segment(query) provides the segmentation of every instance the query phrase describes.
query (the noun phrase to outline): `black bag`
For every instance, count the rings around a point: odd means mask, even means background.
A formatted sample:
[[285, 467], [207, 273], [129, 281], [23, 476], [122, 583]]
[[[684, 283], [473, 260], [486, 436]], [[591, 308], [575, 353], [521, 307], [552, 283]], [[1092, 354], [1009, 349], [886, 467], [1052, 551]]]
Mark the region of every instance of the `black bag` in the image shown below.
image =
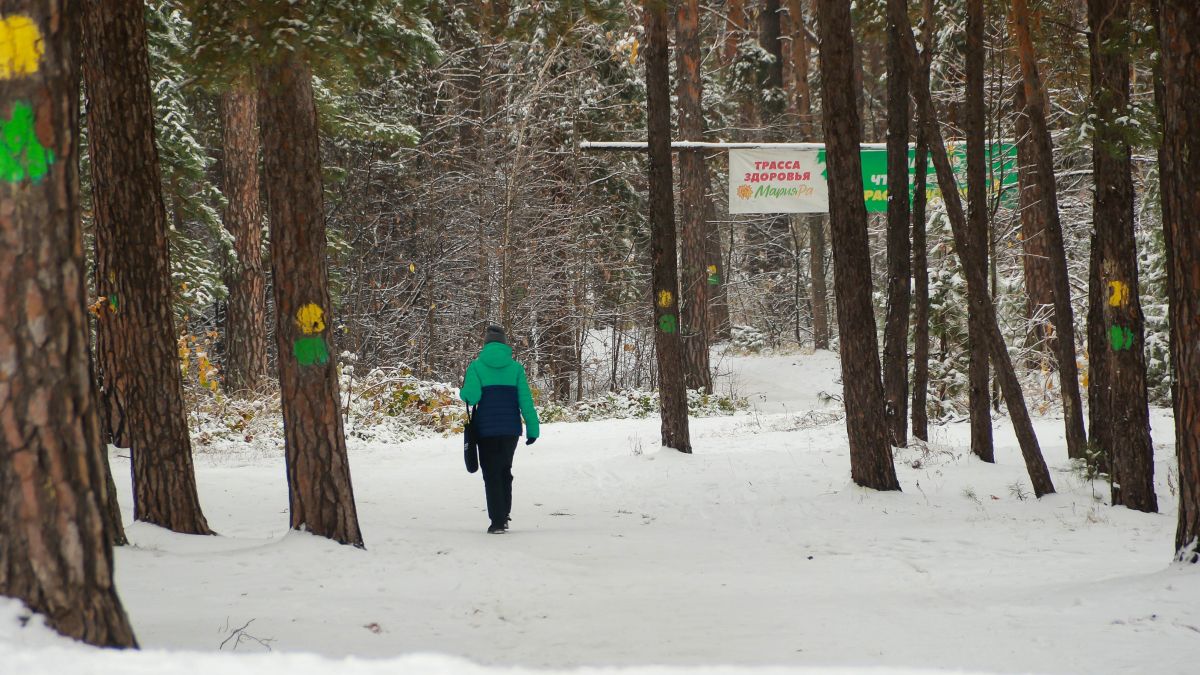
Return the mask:
[[464, 459], [467, 471], [471, 473], [477, 472], [479, 468], [478, 443], [473, 413], [472, 409], [468, 406], [467, 411], [467, 418], [464, 428]]

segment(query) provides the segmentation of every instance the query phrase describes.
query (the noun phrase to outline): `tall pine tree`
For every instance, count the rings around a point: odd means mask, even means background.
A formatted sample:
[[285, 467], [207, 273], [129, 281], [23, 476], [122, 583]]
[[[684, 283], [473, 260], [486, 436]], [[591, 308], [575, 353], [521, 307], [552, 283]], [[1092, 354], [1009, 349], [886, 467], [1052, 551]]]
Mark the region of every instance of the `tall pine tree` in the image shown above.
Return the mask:
[[95, 221], [95, 281], [97, 294], [104, 299], [98, 322], [97, 355], [110, 429], [116, 442], [131, 449], [134, 493], [134, 518], [186, 533], [211, 534], [199, 504], [184, 406], [173, 313], [166, 212], [163, 201], [150, 86], [144, 6], [140, 0], [83, 3], [83, 73], [87, 85], [89, 137]]
[[1106, 455], [1112, 480], [1112, 503], [1147, 512], [1158, 511], [1153, 479], [1153, 448], [1150, 434], [1144, 346], [1144, 318], [1141, 307], [1134, 228], [1135, 204], [1130, 144], [1118, 121], [1129, 115], [1129, 0], [1088, 0], [1092, 110], [1095, 121], [1093, 141], [1094, 227], [1089, 323], [1099, 316], [1101, 326], [1089, 326], [1089, 361], [1105, 363], [1102, 369], [1093, 368], [1091, 386], [1096, 394], [1091, 399], [1093, 425], [1092, 445]]
[[1168, 287], [1171, 334], [1171, 358], [1176, 380], [1173, 390], [1174, 417], [1179, 475], [1179, 505], [1175, 549], [1178, 560], [1200, 563], [1200, 348], [1200, 228], [1195, 226], [1195, 214], [1200, 213], [1200, 107], [1200, 6], [1192, 0], [1158, 0], [1155, 6], [1157, 29], [1161, 51], [1160, 76], [1155, 88], [1162, 120], [1162, 144], [1159, 158], [1164, 232], [1168, 259]]
[[106, 518], [105, 453], [89, 369], [84, 287], [85, 270], [79, 206], [79, 76], [73, 50], [76, 5], [69, 0], [25, 2], [2, 2], [6, 53], [27, 55], [4, 64], [9, 75], [0, 80], [0, 98], [9, 152], [0, 191], [0, 363], [0, 594], [21, 600], [62, 634], [99, 646], [134, 647], [137, 642], [114, 586], [112, 548]]
[[854, 80], [853, 38], [849, 5], [841, 0], [818, 0], [816, 4], [822, 73], [822, 116], [826, 142], [826, 163], [828, 168], [830, 215], [834, 261], [834, 279], [840, 340], [841, 364], [852, 479], [859, 485], [880, 490], [900, 490], [888, 438], [875, 320], [871, 299], [871, 277], [860, 153], [861, 132], [854, 87], [845, 86]]
[[649, 190], [651, 235], [652, 293], [655, 323], [655, 347], [659, 376], [662, 445], [687, 453], [691, 453], [686, 392], [683, 379], [683, 349], [678, 330], [678, 283], [671, 152], [670, 99], [668, 47], [668, 0], [646, 0], [643, 5], [643, 21], [646, 37], [645, 53], [647, 100], [647, 132], [649, 156]]

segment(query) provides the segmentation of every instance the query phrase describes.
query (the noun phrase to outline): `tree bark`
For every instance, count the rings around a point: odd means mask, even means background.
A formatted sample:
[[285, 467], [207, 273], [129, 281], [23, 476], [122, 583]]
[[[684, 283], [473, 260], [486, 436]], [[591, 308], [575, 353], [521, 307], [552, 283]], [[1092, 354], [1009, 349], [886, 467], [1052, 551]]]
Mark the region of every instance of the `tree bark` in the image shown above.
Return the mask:
[[[716, 273], [709, 275], [708, 236], [709, 224], [706, 220], [710, 210], [707, 188], [707, 171], [704, 154], [698, 151], [685, 151], [678, 154], [679, 173], [680, 217], [682, 233], [683, 295], [681, 305], [686, 387], [712, 393], [713, 389], [709, 359], [709, 338], [711, 331], [709, 312], [709, 282], [720, 283]], [[682, 0], [677, 4], [676, 23], [677, 71], [679, 79], [677, 92], [679, 133], [683, 140], [702, 141], [704, 130], [698, 0]]]
[[225, 344], [224, 381], [226, 390], [232, 393], [258, 390], [265, 382], [267, 370], [265, 277], [262, 256], [262, 214], [258, 157], [257, 101], [254, 87], [247, 81], [241, 81], [221, 96], [224, 183], [227, 202], [223, 225], [233, 238], [236, 260], [226, 272], [225, 281], [229, 294], [225, 316]]
[[[1096, 471], [1111, 474], [1112, 470], [1107, 450], [1112, 448], [1111, 427], [1105, 415], [1109, 414], [1106, 390], [1110, 386], [1111, 378], [1107, 370], [1110, 360], [1106, 352], [1109, 348], [1109, 337], [1106, 329], [1104, 305], [1107, 299], [1103, 286], [1104, 282], [1101, 271], [1101, 246], [1095, 226], [1089, 241], [1090, 255], [1088, 277], [1087, 351], [1088, 356], [1087, 391], [1089, 406], [1088, 432], [1089, 444], [1088, 465]], [[1098, 177], [1094, 176], [1095, 186], [1099, 187]]]
[[10, 53], [40, 49], [42, 55], [7, 63], [13, 75], [0, 81], [9, 153], [18, 137], [22, 150], [9, 156], [13, 162], [0, 185], [0, 533], [0, 594], [20, 600], [62, 634], [97, 646], [136, 647], [136, 640], [113, 583], [113, 557], [106, 517], [108, 508], [104, 476], [105, 451], [89, 365], [84, 283], [85, 266], [80, 220], [79, 187], [79, 77], [73, 48], [77, 7], [69, 0], [35, 2], [7, 0], [1, 9], [10, 27]]
[[[105, 419], [98, 411], [97, 416], [100, 430], [102, 467], [106, 498], [105, 511], [105, 518], [111, 546], [123, 546], [129, 544], [124, 528], [118, 497], [116, 485], [113, 478], [106, 439], [111, 436], [105, 426]], [[102, 399], [98, 384], [93, 357], [89, 348], [88, 352], [89, 388], [93, 403], [99, 408]]]
[[[772, 56], [772, 60], [766, 69], [766, 75], [760, 84], [761, 92], [775, 92], [762, 97], [760, 115], [762, 129], [761, 140], [768, 142], [782, 142], [788, 140], [789, 130], [784, 122], [788, 98], [784, 91], [785, 84], [783, 14], [780, 0], [761, 0], [758, 18], [758, 42], [761, 49]], [[766, 218], [760, 228], [764, 235], [764, 254], [755, 257], [752, 273], [783, 279], [790, 272], [794, 272], [799, 251], [793, 247], [791, 216], [775, 215]], [[795, 284], [773, 283], [766, 292], [772, 296], [768, 302], [778, 313], [779, 324], [794, 323], [799, 319], [800, 306], [795, 302]], [[750, 232], [760, 231], [759, 227], [753, 227]]]
[[775, 58], [767, 70], [767, 76], [763, 84], [764, 89], [776, 88], [781, 89], [784, 81], [783, 77], [784, 69], [781, 21], [781, 11], [780, 0], [762, 0], [762, 7], [758, 18], [759, 30], [758, 40], [761, 47]]
[[336, 360], [332, 353], [332, 323], [327, 281], [326, 236], [317, 117], [309, 68], [298, 56], [290, 52], [277, 62], [264, 66], [259, 74], [259, 114], [271, 243], [272, 277], [276, 319], [276, 339], [285, 436], [285, 453], [292, 527], [343, 543], [363, 547], [355, 505], [340, 408]]
[[1053, 162], [1053, 148], [1047, 123], [1045, 94], [1038, 72], [1036, 57], [1028, 25], [1029, 14], [1026, 0], [1013, 0], [1012, 20], [1020, 58], [1026, 101], [1026, 114], [1030, 127], [1031, 147], [1034, 151], [1035, 177], [1040, 186], [1041, 196], [1039, 200], [1047, 226], [1049, 262], [1053, 280], [1055, 345], [1059, 371], [1060, 391], [1063, 403], [1065, 432], [1069, 458], [1086, 458], [1086, 433], [1084, 427], [1075, 348], [1074, 323], [1062, 230], [1059, 218]]
[[[810, 48], [801, 0], [789, 0], [788, 4], [792, 39], [791, 53], [792, 75], [797, 122], [801, 140], [816, 141], [812, 109], [812, 93], [809, 81], [810, 70], [809, 55]], [[829, 349], [829, 330], [827, 292], [824, 261], [826, 249], [824, 232], [826, 216], [815, 214], [801, 217], [808, 229], [809, 254], [810, 299], [812, 310], [814, 349]]]
[[[709, 290], [709, 319], [711, 342], [730, 340], [731, 336], [731, 324], [728, 300], [728, 288], [726, 282], [726, 267], [723, 255], [720, 230], [716, 220], [715, 206], [711, 198], [707, 200], [709, 211], [706, 216], [708, 224], [705, 233], [705, 241]], [[711, 184], [707, 172], [704, 177], [706, 195]]]
[[1200, 115], [1200, 6], [1191, 0], [1157, 0], [1156, 18], [1161, 54], [1161, 76], [1155, 84], [1164, 135], [1160, 152], [1160, 171], [1163, 219], [1167, 256], [1171, 356], [1174, 375], [1173, 400], [1179, 479], [1179, 507], [1175, 547], [1177, 560], [1200, 563], [1200, 229], [1194, 223], [1200, 209]]
[[[912, 396], [912, 436], [928, 442], [928, 430], [927, 393], [929, 377], [929, 312], [930, 306], [928, 268], [928, 248], [926, 234], [926, 179], [928, 151], [922, 135], [918, 130], [914, 170], [915, 186], [913, 202], [913, 222], [912, 231], [914, 294], [913, 338], [914, 342]], [[918, 120], [918, 129], [922, 124]]]
[[155, 140], [143, 3], [139, 0], [113, 0], [82, 3], [83, 70], [88, 92], [88, 116], [95, 222], [95, 284], [99, 297], [107, 299], [98, 316], [97, 362], [115, 441], [131, 449], [134, 493], [134, 518], [184, 533], [212, 534], [199, 505], [185, 413], [173, 315], [166, 219]]
[[[1049, 248], [1049, 237], [1045, 220], [1045, 212], [1040, 205], [1042, 197], [1035, 170], [1035, 154], [1026, 109], [1025, 87], [1019, 81], [1014, 88], [1014, 130], [1017, 142], [1020, 227], [1020, 237], [1022, 244], [1022, 260], [1026, 292], [1026, 315], [1030, 325], [1025, 346], [1040, 355], [1052, 353], [1056, 350], [1052, 327], [1046, 317], [1052, 313], [1054, 300]], [[1029, 368], [1038, 368], [1042, 359], [1030, 357], [1027, 364]]]
[[1093, 267], [1100, 274], [1091, 278], [1090, 300], [1099, 306], [1102, 325], [1108, 326], [1109, 344], [1090, 341], [1094, 336], [1089, 329], [1089, 355], [1105, 360], [1104, 381], [1090, 381], [1099, 393], [1091, 402], [1101, 409], [1092, 417], [1105, 428], [1100, 449], [1109, 457], [1112, 480], [1112, 503], [1147, 512], [1158, 512], [1153, 480], [1153, 455], [1148, 408], [1144, 346], [1144, 318], [1140, 305], [1134, 213], [1135, 203], [1130, 146], [1116, 121], [1129, 113], [1129, 59], [1127, 51], [1130, 4], [1128, 0], [1088, 0], [1089, 38], [1092, 79], [1092, 109], [1096, 117], [1093, 156], [1095, 193], [1093, 212], [1095, 239], [1092, 251]]
[[810, 282], [812, 287], [812, 306], [814, 341], [814, 348], [828, 350], [830, 342], [830, 334], [828, 300], [828, 292], [826, 280], [825, 253], [827, 249], [825, 234], [826, 216], [821, 216], [807, 217], [809, 229]]
[[987, 318], [985, 336], [1020, 447], [1035, 494], [1039, 496], [1054, 492], [1053, 483], [1038, 444], [1018, 380], [997, 322], [994, 303], [987, 292], [987, 273], [970, 249], [966, 218], [940, 129], [934, 116], [929, 73], [919, 67], [920, 60], [912, 30], [907, 17], [892, 16], [900, 30], [902, 49], [910, 72], [919, 74], [913, 85], [913, 93], [917, 103], [918, 119], [922, 120], [924, 139], [928, 143], [950, 222], [956, 249], [967, 280], [968, 301], [981, 310], [981, 315]]
[[859, 485], [880, 490], [899, 490], [884, 415], [884, 401], [874, 314], [872, 305], [870, 260], [867, 237], [867, 217], [863, 194], [860, 152], [861, 131], [853, 87], [847, 85], [854, 81], [853, 40], [849, 4], [839, 0], [818, 0], [816, 4], [822, 69], [822, 116], [825, 133], [830, 200], [830, 215], [834, 260], [834, 278], [840, 339], [841, 364], [852, 479]]
[[[891, 444], [898, 447], [907, 447], [908, 429], [908, 334], [911, 287], [908, 177], [909, 79], [899, 47], [898, 27], [888, 22], [887, 103], [887, 264], [888, 274], [883, 356], [883, 383], [886, 413]], [[907, 15], [907, 0], [888, 0], [897, 5], [896, 12]]]
[[726, 30], [724, 46], [723, 59], [726, 66], [733, 63], [736, 59], [739, 44], [743, 37], [746, 26], [745, 0], [728, 0], [726, 4], [727, 15], [726, 20]]
[[655, 345], [659, 378], [662, 445], [686, 453], [691, 453], [686, 393], [683, 376], [683, 348], [678, 329], [678, 274], [676, 256], [677, 246], [675, 233], [671, 147], [669, 66], [668, 59], [668, 0], [646, 0], [642, 6], [646, 39], [647, 129], [649, 156], [649, 190], [652, 262], [652, 298], [655, 321]]
[[[965, 125], [968, 195], [968, 236], [972, 255], [976, 257], [975, 263], [986, 270], [988, 265], [988, 226], [986, 196], [984, 69], [984, 13], [983, 0], [967, 0]], [[968, 331], [969, 365], [968, 369], [971, 451], [984, 462], [994, 462], [988, 356], [985, 320], [976, 306], [968, 304]]]
[[[926, 121], [919, 117], [916, 126], [916, 143], [914, 163], [914, 188], [913, 192], [912, 233], [914, 292], [913, 343], [914, 341], [912, 396], [912, 435], [924, 441], [928, 441], [928, 426], [927, 395], [929, 375], [930, 302], [929, 293], [927, 232], [926, 223], [928, 148], [923, 131]], [[923, 27], [922, 32], [923, 45], [921, 63], [922, 75], [917, 76], [927, 79], [932, 60], [932, 50], [934, 27], [932, 0], [922, 0]]]

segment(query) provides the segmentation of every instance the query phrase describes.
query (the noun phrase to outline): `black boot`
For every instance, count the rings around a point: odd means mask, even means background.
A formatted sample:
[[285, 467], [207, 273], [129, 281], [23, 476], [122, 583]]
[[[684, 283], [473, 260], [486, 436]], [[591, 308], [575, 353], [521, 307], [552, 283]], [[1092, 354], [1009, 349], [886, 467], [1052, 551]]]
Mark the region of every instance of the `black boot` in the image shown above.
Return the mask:
[[488, 527], [487, 533], [492, 534], [498, 534], [505, 533], [507, 529], [507, 525], [503, 523], [493, 523]]

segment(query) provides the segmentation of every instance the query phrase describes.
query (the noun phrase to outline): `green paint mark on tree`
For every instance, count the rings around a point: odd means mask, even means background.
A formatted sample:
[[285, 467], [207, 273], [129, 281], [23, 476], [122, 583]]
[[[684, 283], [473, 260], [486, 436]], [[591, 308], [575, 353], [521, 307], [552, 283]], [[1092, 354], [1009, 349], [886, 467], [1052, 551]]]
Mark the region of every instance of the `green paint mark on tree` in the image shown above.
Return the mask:
[[674, 315], [667, 314], [660, 317], [658, 321], [658, 328], [665, 333], [672, 334], [676, 332], [677, 328], [677, 321]]
[[323, 365], [329, 361], [329, 356], [324, 338], [319, 336], [296, 339], [293, 345], [293, 351], [297, 362], [303, 365]]
[[53, 152], [44, 147], [36, 136], [33, 109], [28, 102], [16, 102], [13, 107], [10, 119], [6, 120], [0, 119], [0, 177], [9, 182], [16, 183], [26, 180], [39, 181], [45, 176], [54, 160]]
[[716, 265], [708, 265], [707, 270], [708, 276], [707, 281], [708, 285], [720, 285], [720, 274], [718, 273]]
[[1131, 329], [1124, 327], [1115, 325], [1110, 328], [1110, 343], [1114, 351], [1121, 351], [1131, 349], [1134, 339]]
[[108, 297], [108, 301], [110, 308], [113, 313], [117, 312], [119, 308], [119, 300], [117, 294], [110, 294]]

